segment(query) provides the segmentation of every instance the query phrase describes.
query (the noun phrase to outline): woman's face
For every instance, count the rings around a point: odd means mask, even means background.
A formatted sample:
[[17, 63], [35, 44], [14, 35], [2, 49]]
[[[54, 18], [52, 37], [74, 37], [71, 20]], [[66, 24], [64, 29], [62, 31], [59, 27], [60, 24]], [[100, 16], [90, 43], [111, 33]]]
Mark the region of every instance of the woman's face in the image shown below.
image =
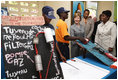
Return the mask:
[[104, 14], [102, 14], [101, 17], [101, 21], [105, 23], [106, 22], [109, 20], [109, 17]]
[[77, 15], [74, 19], [75, 24], [78, 24], [80, 21], [80, 17], [78, 16]]
[[89, 12], [87, 11], [85, 11], [83, 16], [84, 16], [85, 19], [87, 19], [89, 15]]

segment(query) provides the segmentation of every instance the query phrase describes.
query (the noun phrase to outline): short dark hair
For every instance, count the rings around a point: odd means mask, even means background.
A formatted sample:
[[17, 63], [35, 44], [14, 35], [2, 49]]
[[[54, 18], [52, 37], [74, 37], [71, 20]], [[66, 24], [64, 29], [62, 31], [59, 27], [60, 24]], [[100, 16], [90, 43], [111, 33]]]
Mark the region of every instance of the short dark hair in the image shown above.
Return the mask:
[[101, 13], [104, 14], [108, 17], [111, 17], [112, 13], [110, 10], [106, 10]]
[[87, 9], [85, 9], [84, 12], [84, 14], [86, 10], [89, 14], [91, 12]]

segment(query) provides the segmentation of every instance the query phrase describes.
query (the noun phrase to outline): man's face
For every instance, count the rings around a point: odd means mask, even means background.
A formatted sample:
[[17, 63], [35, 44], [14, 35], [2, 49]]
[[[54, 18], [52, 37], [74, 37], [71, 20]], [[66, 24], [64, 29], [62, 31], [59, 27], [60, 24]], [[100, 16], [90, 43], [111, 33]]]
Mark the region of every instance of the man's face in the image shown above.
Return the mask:
[[52, 19], [49, 19], [48, 16], [47, 18], [45, 14], [43, 14], [45, 22], [45, 24], [49, 24], [50, 23]]
[[68, 19], [68, 12], [65, 12], [61, 13], [61, 15], [64, 19]]
[[89, 13], [90, 12], [86, 11], [84, 13], [84, 18], [87, 19], [89, 15]]

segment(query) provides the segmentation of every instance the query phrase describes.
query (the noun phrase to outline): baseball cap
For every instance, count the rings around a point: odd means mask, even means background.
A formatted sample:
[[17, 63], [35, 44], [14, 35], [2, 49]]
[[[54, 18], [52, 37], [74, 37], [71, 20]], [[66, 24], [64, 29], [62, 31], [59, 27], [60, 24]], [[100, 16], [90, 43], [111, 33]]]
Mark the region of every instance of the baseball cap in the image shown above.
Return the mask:
[[42, 9], [43, 14], [47, 15], [45, 16], [48, 17], [50, 19], [55, 19], [54, 12], [53, 8], [48, 6], [44, 6]]
[[64, 9], [64, 7], [60, 7], [57, 11], [57, 13], [58, 15], [63, 12], [71, 12], [68, 10]]

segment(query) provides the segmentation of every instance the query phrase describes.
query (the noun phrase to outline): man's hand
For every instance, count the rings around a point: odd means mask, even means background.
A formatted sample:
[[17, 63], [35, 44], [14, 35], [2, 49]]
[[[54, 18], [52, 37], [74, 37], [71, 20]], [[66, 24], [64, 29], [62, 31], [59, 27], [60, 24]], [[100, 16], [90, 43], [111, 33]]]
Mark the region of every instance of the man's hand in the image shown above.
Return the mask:
[[80, 40], [83, 44], [87, 44], [89, 42], [85, 40], [87, 39], [80, 37], [77, 39]]
[[66, 58], [65, 57], [61, 55], [61, 58], [63, 62], [66, 62]]

